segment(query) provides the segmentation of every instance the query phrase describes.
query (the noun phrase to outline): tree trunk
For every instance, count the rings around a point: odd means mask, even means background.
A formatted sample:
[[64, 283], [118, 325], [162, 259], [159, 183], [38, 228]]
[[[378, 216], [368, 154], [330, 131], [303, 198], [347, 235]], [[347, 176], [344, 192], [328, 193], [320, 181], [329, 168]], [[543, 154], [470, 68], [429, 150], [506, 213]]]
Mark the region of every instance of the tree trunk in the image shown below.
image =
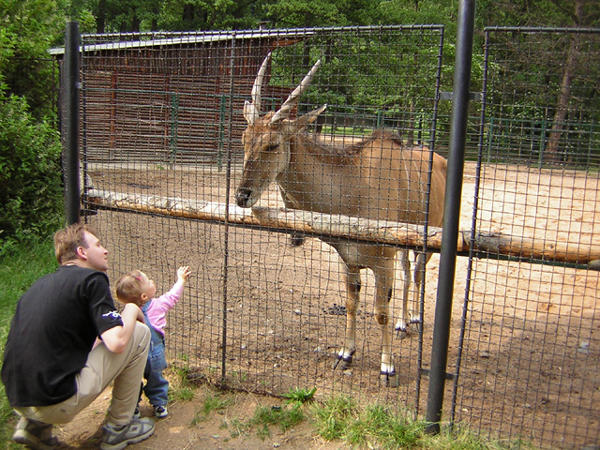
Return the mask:
[[[561, 81], [559, 95], [557, 101], [556, 108], [551, 129], [549, 133], [549, 137], [545, 152], [546, 154], [544, 159], [556, 162], [561, 161], [566, 155], [562, 159], [559, 153], [559, 148], [560, 140], [562, 135], [564, 122], [567, 117], [569, 100], [571, 95], [571, 83], [577, 62], [577, 56], [579, 36], [575, 32], [571, 36], [570, 43], [564, 67], [563, 75]], [[577, 27], [582, 25], [584, 18], [584, 6], [585, 0], [575, 0], [575, 9], [574, 14]]]
[[409, 101], [409, 117], [407, 137], [407, 147], [414, 147], [415, 138], [414, 140], [415, 134], [415, 119], [414, 115], [415, 107], [414, 102], [411, 98]]
[[569, 100], [571, 93], [571, 83], [576, 61], [575, 57], [577, 49], [577, 36], [572, 34], [571, 38], [559, 91], [559, 95], [551, 129], [549, 133], [549, 137], [545, 152], [545, 159], [551, 161], [557, 162], [562, 159], [559, 153], [559, 145], [563, 130], [563, 125], [567, 116]]
[[97, 8], [96, 32], [101, 34], [105, 32], [106, 10], [106, 0], [99, 0]]

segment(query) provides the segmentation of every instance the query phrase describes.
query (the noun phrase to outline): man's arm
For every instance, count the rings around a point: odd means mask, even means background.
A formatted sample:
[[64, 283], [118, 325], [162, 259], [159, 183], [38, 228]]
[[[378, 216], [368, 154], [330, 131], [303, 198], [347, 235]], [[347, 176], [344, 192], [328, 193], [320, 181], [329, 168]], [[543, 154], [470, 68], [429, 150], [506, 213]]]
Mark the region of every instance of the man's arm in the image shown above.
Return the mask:
[[137, 305], [131, 303], [126, 305], [121, 313], [121, 317], [123, 322], [123, 326], [115, 326], [102, 333], [101, 338], [109, 351], [116, 353], [120, 353], [124, 351], [132, 335], [135, 328], [136, 321], [144, 322], [144, 317], [142, 311]]

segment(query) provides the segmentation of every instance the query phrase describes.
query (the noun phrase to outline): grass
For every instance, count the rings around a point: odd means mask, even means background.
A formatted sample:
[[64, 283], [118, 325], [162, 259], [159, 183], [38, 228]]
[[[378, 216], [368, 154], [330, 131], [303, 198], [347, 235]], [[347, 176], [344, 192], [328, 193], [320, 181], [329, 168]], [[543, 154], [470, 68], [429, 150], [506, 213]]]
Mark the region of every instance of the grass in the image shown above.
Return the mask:
[[303, 412], [301, 403], [294, 403], [296, 404], [277, 407], [279, 406], [260, 406], [255, 410], [254, 415], [249, 421], [249, 428], [255, 428], [258, 436], [262, 439], [270, 436], [270, 426], [278, 426], [283, 433], [303, 421], [305, 417]]
[[[55, 270], [57, 266], [52, 240], [50, 239], [43, 242], [30, 244], [17, 247], [12, 251], [2, 256], [3, 261], [0, 267], [0, 353], [4, 354], [4, 347], [17, 302], [21, 295], [40, 277]], [[5, 395], [4, 386], [0, 382], [0, 442], [8, 442], [13, 431], [14, 415]]]
[[300, 388], [296, 387], [296, 388], [292, 389], [287, 393], [283, 394], [283, 397], [287, 399], [287, 403], [295, 403], [293, 402], [305, 403], [313, 400], [315, 393], [317, 389], [316, 386], [309, 390], [304, 388]]
[[[261, 439], [270, 438], [272, 427], [277, 427], [283, 433], [306, 421], [310, 422], [315, 436], [319, 436], [328, 441], [336, 442], [348, 448], [410, 449], [471, 450], [495, 450], [515, 448], [533, 448], [522, 442], [491, 442], [457, 426], [453, 432], [445, 429], [438, 435], [430, 435], [425, 432], [426, 422], [422, 420], [414, 421], [406, 414], [396, 412], [387, 406], [376, 404], [361, 406], [349, 397], [341, 395], [331, 397], [322, 401], [303, 402], [299, 401], [290, 401], [289, 397], [296, 397], [299, 389], [295, 389], [284, 395], [285, 399], [280, 406], [257, 406], [252, 416], [245, 419], [239, 416], [227, 417], [236, 411], [236, 401], [226, 402], [225, 398], [235, 398], [235, 394], [225, 392], [218, 396], [217, 407], [209, 406], [215, 402], [214, 394], [209, 393], [204, 401], [203, 420], [207, 419], [213, 411], [226, 416], [221, 427], [228, 430], [232, 439], [240, 438], [253, 432]], [[313, 390], [302, 390], [307, 394]]]

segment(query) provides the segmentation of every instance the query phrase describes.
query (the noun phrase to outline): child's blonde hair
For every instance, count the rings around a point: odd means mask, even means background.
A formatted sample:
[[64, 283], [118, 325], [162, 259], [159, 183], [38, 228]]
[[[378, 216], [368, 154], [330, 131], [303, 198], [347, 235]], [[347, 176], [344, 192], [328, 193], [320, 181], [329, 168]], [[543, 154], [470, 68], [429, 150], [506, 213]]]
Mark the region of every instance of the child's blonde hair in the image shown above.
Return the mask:
[[141, 303], [142, 287], [142, 272], [139, 270], [134, 270], [120, 277], [116, 284], [116, 293], [118, 300], [124, 303], [134, 303], [139, 305]]

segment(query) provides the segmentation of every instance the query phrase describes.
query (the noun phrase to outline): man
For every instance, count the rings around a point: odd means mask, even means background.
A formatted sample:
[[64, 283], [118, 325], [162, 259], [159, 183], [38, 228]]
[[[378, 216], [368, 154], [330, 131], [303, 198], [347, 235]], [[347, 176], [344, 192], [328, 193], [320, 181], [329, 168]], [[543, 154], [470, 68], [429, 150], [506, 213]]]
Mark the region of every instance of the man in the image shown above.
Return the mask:
[[19, 300], [6, 344], [1, 375], [10, 404], [21, 416], [12, 439], [31, 448], [45, 449], [57, 444], [52, 434], [52, 424], [68, 423], [80, 411], [90, 404], [114, 380], [112, 399], [103, 428], [101, 449], [119, 449], [149, 437], [154, 431], [153, 419], [133, 417], [149, 347], [150, 333], [140, 309], [136, 304], [127, 304], [120, 314], [115, 307], [106, 273], [108, 266], [108, 253], [92, 229], [86, 224], [74, 224], [56, 232], [54, 239], [56, 256], [60, 266], [56, 271], [37, 280]]

